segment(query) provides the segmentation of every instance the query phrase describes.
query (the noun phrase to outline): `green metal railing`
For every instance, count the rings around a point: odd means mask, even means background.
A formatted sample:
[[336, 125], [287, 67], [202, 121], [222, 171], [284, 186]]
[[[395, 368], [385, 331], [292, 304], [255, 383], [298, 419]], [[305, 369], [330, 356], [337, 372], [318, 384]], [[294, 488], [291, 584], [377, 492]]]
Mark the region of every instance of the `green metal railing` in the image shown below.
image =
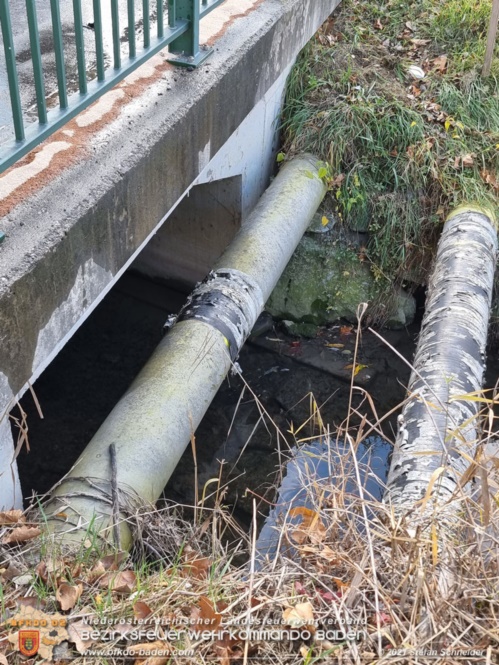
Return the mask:
[[[170, 61], [179, 65], [197, 67], [212, 51], [199, 48], [199, 20], [220, 4], [224, 0], [168, 0], [168, 20], [165, 26], [163, 0], [153, 0], [155, 6], [157, 27], [156, 35], [151, 34], [151, 13], [150, 0], [142, 0], [142, 20], [143, 42], [142, 47], [138, 48], [136, 38], [135, 0], [120, 0], [126, 3], [128, 36], [128, 57], [122, 59], [120, 19], [118, 0], [91, 0], [93, 7], [93, 35], [84, 29], [82, 17], [82, 0], [72, 0], [74, 20], [74, 31], [79, 91], [69, 96], [66, 78], [65, 57], [59, 0], [50, 0], [51, 19], [59, 104], [58, 108], [48, 111], [36, 8], [36, 0], [25, 0], [33, 70], [33, 80], [37, 108], [38, 122], [25, 123], [21, 100], [9, 0], [0, 0], [0, 21], [3, 40], [15, 140], [0, 148], [0, 173], [6, 169], [52, 134], [99, 97], [163, 48], [169, 46], [170, 52], [179, 56]], [[112, 66], [105, 68], [105, 57], [101, 6], [103, 2], [110, 2], [112, 27]], [[89, 80], [85, 55], [85, 36], [95, 39], [95, 61], [96, 78]]]

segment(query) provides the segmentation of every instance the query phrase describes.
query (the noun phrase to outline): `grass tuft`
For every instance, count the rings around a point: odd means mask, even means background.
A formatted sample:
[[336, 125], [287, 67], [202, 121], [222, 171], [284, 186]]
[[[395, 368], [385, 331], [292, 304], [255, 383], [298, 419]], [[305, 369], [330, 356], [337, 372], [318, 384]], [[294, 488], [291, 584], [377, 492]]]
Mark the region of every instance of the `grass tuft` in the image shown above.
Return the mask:
[[[499, 65], [496, 58], [491, 76], [485, 79], [480, 76], [491, 4], [484, 0], [404, 2], [400, 0], [387, 0], [376, 4], [345, 0], [301, 54], [290, 76], [282, 121], [284, 152], [288, 157], [306, 149], [331, 165], [331, 188], [324, 206], [337, 214], [349, 228], [369, 232], [368, 255], [373, 271], [389, 294], [393, 283], [424, 283], [443, 221], [453, 208], [466, 202], [496, 208], [499, 185]], [[420, 81], [407, 73], [410, 65], [422, 68], [426, 76]]]

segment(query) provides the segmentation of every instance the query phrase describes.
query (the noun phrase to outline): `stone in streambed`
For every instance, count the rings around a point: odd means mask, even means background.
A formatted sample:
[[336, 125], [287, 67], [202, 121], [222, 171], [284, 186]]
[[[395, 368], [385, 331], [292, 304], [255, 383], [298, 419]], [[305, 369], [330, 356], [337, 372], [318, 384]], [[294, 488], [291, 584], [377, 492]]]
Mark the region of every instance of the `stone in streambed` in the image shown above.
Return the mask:
[[286, 332], [292, 336], [309, 338], [312, 339], [317, 336], [318, 327], [311, 323], [299, 323], [292, 321], [288, 320], [284, 320], [282, 323]]
[[[356, 322], [358, 305], [363, 302], [372, 302], [378, 292], [379, 288], [368, 265], [360, 260], [356, 251], [328, 235], [307, 234], [302, 239], [267, 303], [266, 308], [274, 318], [302, 323], [322, 325], [334, 322], [341, 318]], [[391, 327], [403, 327], [412, 321], [415, 311], [415, 302], [412, 296], [400, 290], [394, 299], [394, 303], [387, 315]]]
[[402, 289], [399, 288], [391, 300], [390, 305], [389, 317], [385, 324], [385, 328], [396, 329], [400, 329], [411, 323], [414, 319], [416, 311], [416, 302], [413, 296], [412, 296]]

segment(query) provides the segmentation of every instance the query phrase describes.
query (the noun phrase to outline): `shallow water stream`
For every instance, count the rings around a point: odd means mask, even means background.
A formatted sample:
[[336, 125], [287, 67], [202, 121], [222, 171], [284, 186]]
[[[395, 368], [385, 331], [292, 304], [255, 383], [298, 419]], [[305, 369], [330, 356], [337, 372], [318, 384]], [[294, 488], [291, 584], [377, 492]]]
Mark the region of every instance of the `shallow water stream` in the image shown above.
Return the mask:
[[[263, 525], [257, 540], [256, 547], [259, 560], [267, 557], [274, 559], [278, 549], [293, 556], [293, 547], [287, 542], [281, 542], [279, 528], [285, 521], [289, 521], [290, 511], [300, 507], [311, 511], [315, 509], [314, 495], [321, 493], [320, 501], [328, 501], [327, 491], [322, 497], [321, 488], [323, 481], [334, 484], [334, 478], [339, 472], [347, 478], [344, 487], [345, 501], [348, 505], [349, 496], [361, 496], [367, 500], [379, 501], [383, 496], [391, 447], [385, 440], [378, 436], [371, 436], [360, 442], [355, 451], [355, 465], [352, 458], [354, 442], [338, 441], [324, 437], [298, 447], [293, 450], [291, 459], [286, 465], [285, 476], [279, 488], [275, 503]], [[357, 471], [361, 481], [360, 487], [357, 481]]]

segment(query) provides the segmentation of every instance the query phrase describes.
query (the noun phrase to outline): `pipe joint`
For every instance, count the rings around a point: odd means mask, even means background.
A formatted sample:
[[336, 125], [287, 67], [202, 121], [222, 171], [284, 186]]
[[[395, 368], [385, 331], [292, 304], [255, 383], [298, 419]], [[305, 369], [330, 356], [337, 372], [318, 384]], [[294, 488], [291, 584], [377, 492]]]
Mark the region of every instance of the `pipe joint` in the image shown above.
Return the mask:
[[167, 320], [166, 327], [170, 327], [176, 322], [191, 320], [198, 320], [218, 330], [223, 336], [232, 361], [236, 359], [242, 346], [249, 335], [264, 304], [264, 300], [262, 290], [256, 281], [248, 275], [235, 269], [220, 269], [210, 272], [204, 280], [198, 284], [176, 318]]

